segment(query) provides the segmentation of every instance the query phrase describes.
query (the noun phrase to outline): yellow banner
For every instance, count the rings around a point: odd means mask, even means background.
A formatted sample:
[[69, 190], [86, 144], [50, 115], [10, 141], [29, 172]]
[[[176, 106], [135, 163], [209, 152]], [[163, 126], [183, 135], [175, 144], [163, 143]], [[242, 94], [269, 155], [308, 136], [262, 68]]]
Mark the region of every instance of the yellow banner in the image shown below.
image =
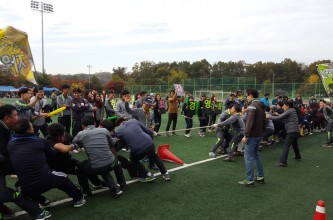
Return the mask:
[[6, 66], [11, 73], [16, 76], [20, 75], [25, 77], [30, 82], [37, 84], [33, 74], [32, 69], [34, 64], [28, 40], [28, 36], [26, 33], [9, 26], [4, 29], [0, 29], [0, 63]]

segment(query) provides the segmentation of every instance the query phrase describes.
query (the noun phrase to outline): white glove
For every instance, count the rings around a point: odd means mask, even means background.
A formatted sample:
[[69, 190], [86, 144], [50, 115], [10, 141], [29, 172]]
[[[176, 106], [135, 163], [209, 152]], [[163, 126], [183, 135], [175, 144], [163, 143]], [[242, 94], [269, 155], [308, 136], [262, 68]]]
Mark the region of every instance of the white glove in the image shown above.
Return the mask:
[[157, 136], [159, 134], [157, 132], [153, 131], [153, 136]]
[[218, 124], [214, 124], [210, 127], [217, 128]]

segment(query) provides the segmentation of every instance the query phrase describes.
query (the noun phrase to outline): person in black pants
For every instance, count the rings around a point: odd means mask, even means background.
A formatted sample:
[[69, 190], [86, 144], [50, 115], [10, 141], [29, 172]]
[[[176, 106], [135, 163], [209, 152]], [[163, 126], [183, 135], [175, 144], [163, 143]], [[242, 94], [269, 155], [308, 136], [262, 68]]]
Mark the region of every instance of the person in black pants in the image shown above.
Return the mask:
[[70, 134], [71, 126], [71, 111], [70, 106], [72, 98], [70, 95], [70, 89], [71, 89], [70, 85], [66, 84], [65, 83], [62, 87], [62, 94], [60, 94], [57, 98], [57, 108], [66, 107], [66, 109], [58, 114], [58, 122], [63, 125], [66, 129], [66, 131], [69, 135]]
[[154, 110], [154, 118], [155, 126], [154, 131], [158, 133], [161, 125], [162, 119], [162, 114], [164, 110], [165, 113], [165, 109], [163, 105], [163, 109], [161, 108], [160, 104], [161, 98], [160, 94], [156, 94], [154, 102], [155, 103]]
[[206, 126], [208, 125], [209, 120], [209, 116], [206, 111], [205, 108], [205, 100], [207, 99], [205, 94], [204, 93], [201, 97], [201, 99], [198, 104], [198, 115], [200, 127], [201, 127], [199, 132], [199, 136], [204, 137], [205, 135], [206, 130]]
[[[125, 179], [121, 167], [113, 153], [115, 150], [113, 149], [115, 142], [112, 138], [109, 131], [104, 128], [96, 128], [94, 125], [94, 116], [88, 116], [82, 119], [82, 125], [84, 130], [78, 133], [74, 139], [72, 143], [82, 145], [89, 159], [78, 163], [78, 168], [88, 175], [101, 175], [105, 182], [109, 188], [114, 198], [120, 196], [127, 187]], [[114, 182], [110, 172], [114, 171], [118, 182], [120, 186], [119, 188], [115, 182]], [[82, 183], [84, 188], [89, 188], [87, 179], [87, 181]]]
[[124, 142], [124, 145], [129, 147], [130, 151], [130, 159], [133, 164], [135, 169], [139, 171], [140, 181], [147, 182], [155, 180], [154, 175], [149, 172], [140, 161], [145, 157], [152, 161], [157, 166], [165, 180], [168, 181], [171, 179], [169, 174], [166, 169], [162, 161], [155, 151], [155, 146], [153, 140], [150, 136], [157, 133], [147, 128], [141, 123], [135, 119], [131, 119], [127, 121], [123, 118], [119, 118], [121, 119], [117, 119], [116, 124], [118, 126], [115, 130], [115, 136]]
[[50, 125], [48, 130], [50, 135], [46, 137], [47, 142], [49, 143], [51, 148], [53, 152], [51, 159], [48, 160], [50, 167], [54, 170], [62, 172], [67, 174], [76, 175], [79, 183], [82, 188], [83, 193], [88, 196], [92, 194], [90, 187], [84, 188], [86, 185], [81, 184], [87, 181], [87, 178], [92, 182], [94, 186], [99, 188], [107, 185], [99, 179], [97, 175], [88, 175], [78, 168], [77, 165], [79, 161], [71, 157], [70, 152], [79, 147], [77, 145], [71, 144], [72, 139], [73, 139], [70, 135], [65, 132], [65, 128], [59, 123], [55, 123]]
[[11, 105], [5, 105], [0, 107], [0, 219], [2, 219], [5, 215], [9, 216], [15, 213], [12, 210], [5, 206], [4, 207], [4, 203], [9, 202], [13, 202], [21, 208], [37, 219], [43, 219], [51, 216], [51, 213], [45, 210], [39, 208], [37, 203], [24, 196], [20, 193], [6, 186], [5, 176], [14, 173], [12, 166], [10, 162], [8, 153], [7, 149], [7, 145], [12, 134], [9, 128], [13, 128], [16, 123], [18, 119], [18, 115], [15, 107]]
[[190, 128], [194, 127], [193, 126], [193, 117], [195, 113], [195, 102], [193, 102], [194, 100], [192, 96], [189, 96], [187, 102], [184, 102], [182, 109], [185, 118], [186, 126], [187, 131], [186, 129], [184, 136], [186, 137], [190, 137]]
[[279, 120], [284, 119], [285, 123], [285, 128], [287, 135], [285, 140], [283, 153], [281, 154], [279, 162], [277, 165], [278, 166], [282, 167], [286, 167], [288, 158], [289, 150], [289, 149], [292, 144], [295, 155], [294, 159], [299, 160], [301, 160], [301, 157], [299, 149], [297, 140], [298, 140], [300, 133], [299, 122], [296, 111], [293, 107], [293, 102], [288, 100], [287, 99], [284, 103], [283, 107], [284, 111], [283, 113], [277, 116], [268, 115], [268, 119], [269, 118], [273, 120]]
[[18, 177], [22, 193], [40, 204], [46, 204], [46, 198], [41, 195], [51, 189], [56, 188], [68, 194], [73, 199], [74, 207], [80, 207], [86, 203], [80, 189], [75, 186], [67, 176], [67, 175], [61, 172], [52, 171], [47, 163], [47, 159], [52, 153], [52, 151], [45, 139], [40, 138], [35, 135], [31, 122], [27, 119], [19, 119], [15, 125], [14, 128], [15, 135], [8, 145], [8, 151], [13, 168]]

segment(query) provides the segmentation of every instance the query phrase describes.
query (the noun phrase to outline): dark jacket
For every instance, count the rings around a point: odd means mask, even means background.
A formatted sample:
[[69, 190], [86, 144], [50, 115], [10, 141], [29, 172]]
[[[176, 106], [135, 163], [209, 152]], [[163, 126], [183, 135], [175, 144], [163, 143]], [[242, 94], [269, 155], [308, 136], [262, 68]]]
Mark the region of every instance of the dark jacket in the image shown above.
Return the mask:
[[284, 119], [286, 133], [299, 133], [300, 131], [299, 124], [299, 120], [297, 116], [296, 110], [294, 108], [290, 108], [283, 113], [278, 116], [271, 116], [272, 121], [273, 120], [277, 120]]
[[264, 111], [265, 105], [259, 100], [255, 99], [250, 102], [248, 107], [247, 110], [247, 117], [245, 129], [245, 137], [259, 137], [265, 132], [266, 128], [266, 120], [265, 109]]

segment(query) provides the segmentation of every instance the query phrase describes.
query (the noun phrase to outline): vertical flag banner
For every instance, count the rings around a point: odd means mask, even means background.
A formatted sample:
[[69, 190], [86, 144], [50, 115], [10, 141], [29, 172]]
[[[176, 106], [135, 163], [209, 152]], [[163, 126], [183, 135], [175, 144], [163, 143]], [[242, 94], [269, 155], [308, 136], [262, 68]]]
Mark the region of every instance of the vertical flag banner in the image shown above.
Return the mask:
[[26, 33], [9, 26], [4, 29], [0, 29], [0, 63], [6, 66], [11, 73], [16, 76], [22, 75], [30, 82], [37, 84], [32, 69], [34, 65], [32, 56], [28, 40], [28, 36]]
[[333, 71], [332, 64], [330, 63], [328, 64], [319, 64], [317, 68], [317, 70], [322, 80], [323, 85], [328, 96], [332, 96], [331, 95], [333, 92]]

